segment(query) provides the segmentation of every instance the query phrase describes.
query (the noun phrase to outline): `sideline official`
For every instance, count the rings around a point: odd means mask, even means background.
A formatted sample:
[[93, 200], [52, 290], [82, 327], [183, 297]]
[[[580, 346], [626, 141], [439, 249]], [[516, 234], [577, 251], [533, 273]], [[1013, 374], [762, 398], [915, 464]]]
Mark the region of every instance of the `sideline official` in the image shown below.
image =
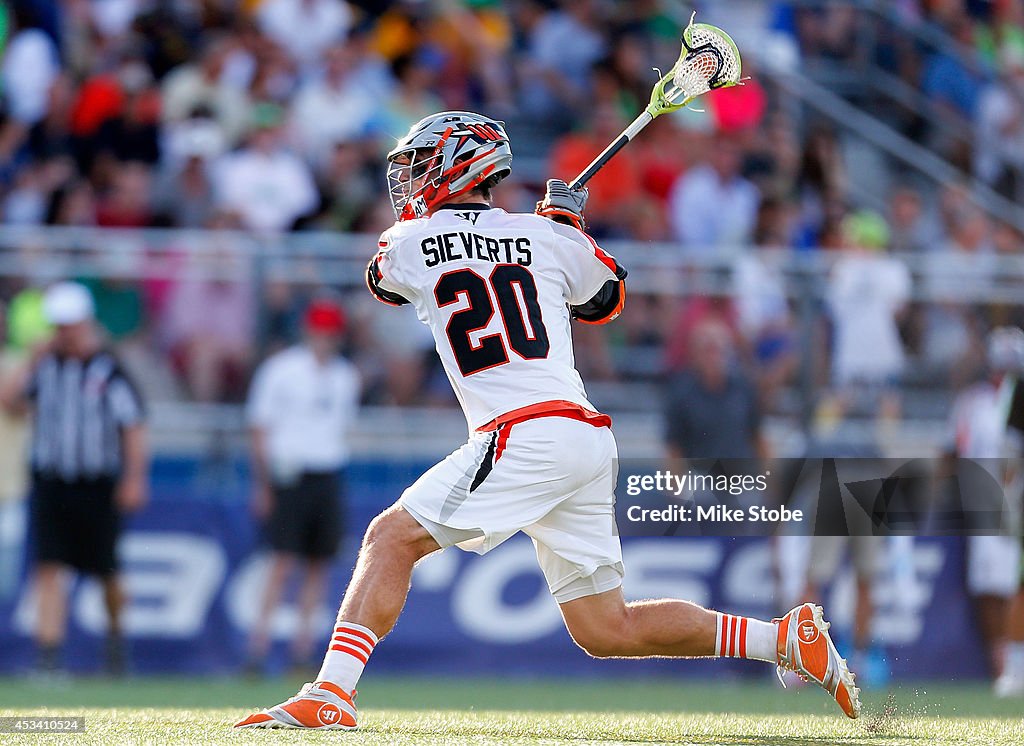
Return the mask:
[[257, 370], [248, 400], [248, 410], [256, 484], [253, 506], [256, 516], [266, 522], [266, 532], [273, 554], [259, 614], [251, 635], [248, 667], [251, 673], [261, 672], [270, 641], [270, 622], [294, 570], [301, 561], [305, 571], [298, 593], [298, 628], [292, 642], [292, 661], [301, 665], [312, 652], [312, 615], [323, 600], [327, 571], [343, 534], [341, 470], [349, 460], [348, 431], [356, 415], [361, 385], [355, 367], [337, 353], [346, 324], [341, 307], [328, 300], [315, 300], [306, 311], [304, 342], [271, 356]]
[[148, 461], [141, 397], [114, 355], [105, 348], [94, 318], [94, 302], [88, 290], [78, 283], [64, 282], [51, 286], [44, 295], [42, 311], [54, 330], [50, 343], [35, 353], [28, 367], [0, 391], [0, 400], [10, 412], [34, 414], [31, 444], [32, 491], [30, 501], [30, 521], [35, 553], [35, 581], [38, 603], [36, 630], [40, 668], [46, 672], [57, 669], [67, 623], [67, 569], [96, 576], [102, 584], [108, 620], [107, 667], [113, 673], [122, 673], [125, 664], [121, 619], [124, 597], [117, 575], [116, 546], [120, 528], [120, 513], [140, 509], [146, 499]]

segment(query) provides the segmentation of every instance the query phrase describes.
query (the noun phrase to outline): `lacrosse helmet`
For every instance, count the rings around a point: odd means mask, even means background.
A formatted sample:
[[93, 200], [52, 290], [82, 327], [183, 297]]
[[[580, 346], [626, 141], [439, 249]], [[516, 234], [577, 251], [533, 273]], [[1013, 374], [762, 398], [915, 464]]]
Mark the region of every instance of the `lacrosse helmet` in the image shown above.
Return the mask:
[[1024, 330], [1018, 327], [1005, 326], [995, 328], [989, 333], [987, 341], [987, 360], [991, 370], [1018, 373], [1024, 370]]
[[398, 220], [406, 220], [425, 216], [450, 199], [487, 183], [493, 185], [511, 173], [512, 154], [508, 137], [503, 123], [475, 113], [463, 111], [447, 111], [428, 116], [416, 123], [387, 155], [389, 192], [393, 209]]

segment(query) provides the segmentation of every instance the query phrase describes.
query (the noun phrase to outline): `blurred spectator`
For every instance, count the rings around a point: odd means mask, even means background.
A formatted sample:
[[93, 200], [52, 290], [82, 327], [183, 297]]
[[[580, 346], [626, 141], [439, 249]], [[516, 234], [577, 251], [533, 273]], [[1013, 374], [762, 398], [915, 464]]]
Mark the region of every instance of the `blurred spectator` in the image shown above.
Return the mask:
[[[931, 55], [927, 61], [921, 83], [923, 91], [948, 114], [964, 119], [971, 120], [975, 114], [979, 92], [982, 88], [983, 78], [978, 66], [977, 60], [966, 60], [942, 50]], [[955, 40], [968, 49], [973, 47], [974, 22], [962, 16], [950, 20], [948, 26]]]
[[972, 352], [978, 343], [977, 328], [978, 321], [972, 304], [985, 296], [996, 269], [991, 243], [990, 224], [986, 216], [975, 207], [966, 205], [956, 210], [952, 217], [951, 235], [941, 251], [926, 255], [924, 266], [926, 270], [924, 288], [928, 294], [930, 302], [924, 316], [922, 343], [924, 360], [933, 373], [941, 377], [952, 374], [960, 386], [975, 372], [962, 365], [964, 360], [979, 359]]
[[180, 228], [198, 228], [207, 224], [214, 214], [214, 194], [209, 172], [209, 157], [199, 146], [184, 152], [184, 162], [174, 170], [165, 173], [162, 180], [156, 185], [154, 200], [155, 210], [169, 223]]
[[755, 235], [755, 250], [738, 256], [733, 266], [732, 283], [732, 301], [736, 309], [739, 328], [751, 351], [762, 401], [767, 405], [772, 403], [779, 388], [794, 372], [797, 362], [797, 344], [787, 296], [786, 280], [781, 267], [785, 254], [779, 253], [784, 250], [790, 230], [790, 210], [783, 203], [765, 202], [760, 207]]
[[[29, 431], [28, 425], [22, 418], [13, 416], [0, 408], [0, 600], [9, 599], [16, 590], [21, 576], [23, 519], [19, 509], [27, 496], [28, 484], [28, 472], [24, 456], [27, 450]], [[7, 318], [2, 304], [0, 304], [0, 382], [7, 381], [23, 363], [25, 354], [7, 345]]]
[[[641, 194], [642, 188], [635, 151], [627, 148], [610, 161], [588, 184], [590, 195], [587, 205], [588, 232], [592, 232], [599, 237], [608, 233], [630, 210]], [[558, 140], [552, 147], [549, 170], [552, 175], [569, 180], [586, 168], [596, 155], [621, 132], [626, 123], [612, 103], [600, 103], [592, 110], [588, 119], [588, 131], [569, 134]]]
[[733, 138], [721, 134], [709, 146], [703, 162], [693, 167], [678, 179], [669, 198], [670, 219], [676, 237], [686, 250], [710, 254], [725, 250], [736, 250], [750, 242], [755, 224], [760, 197], [755, 186], [740, 175], [741, 155]]
[[[192, 396], [198, 401], [209, 402], [237, 399], [243, 390], [253, 350], [255, 315], [254, 291], [247, 276], [248, 265], [228, 236], [216, 238], [217, 244], [201, 254], [193, 255], [194, 267], [199, 277], [182, 280], [170, 290], [162, 334], [168, 345], [176, 368], [185, 381]], [[228, 215], [222, 214], [215, 217], [209, 227], [215, 229], [237, 228], [237, 222]]]
[[160, 159], [159, 138], [160, 95], [158, 90], [151, 86], [151, 78], [148, 68], [139, 60], [123, 67], [119, 72], [119, 79], [125, 98], [120, 110], [101, 124], [96, 134], [96, 148], [98, 152], [118, 161], [136, 161], [152, 165]]
[[98, 208], [94, 191], [90, 182], [83, 179], [74, 179], [69, 181], [52, 193], [46, 216], [46, 223], [51, 225], [72, 226], [95, 226], [98, 221]]
[[1000, 77], [986, 88], [981, 95], [978, 107], [975, 143], [974, 174], [980, 179], [995, 188], [1010, 199], [1024, 199], [1024, 49], [1007, 45], [1001, 54], [1002, 68]]
[[323, 209], [317, 219], [317, 227], [330, 230], [349, 231], [361, 229], [360, 220], [379, 198], [378, 182], [366, 166], [364, 151], [366, 146], [361, 143], [353, 144], [341, 142], [335, 144], [327, 161], [317, 173]]
[[691, 364], [683, 371], [670, 377], [666, 382], [664, 411], [666, 445], [671, 458], [751, 458], [767, 456], [767, 451], [761, 428], [761, 411], [755, 386], [737, 366], [729, 328], [720, 322], [709, 320], [696, 327], [691, 338]]
[[28, 166], [20, 170], [15, 178], [15, 182], [3, 201], [2, 218], [4, 223], [15, 225], [36, 225], [44, 222], [47, 208], [47, 202], [42, 183], [42, 169], [37, 166]]
[[392, 64], [392, 71], [397, 84], [379, 116], [380, 122], [376, 128], [387, 136], [400, 137], [416, 122], [434, 112], [444, 110], [444, 103], [435, 92], [438, 86], [441, 61], [436, 54], [421, 51], [415, 54], [398, 57]]
[[113, 342], [120, 343], [130, 339], [143, 328], [143, 308], [141, 292], [135, 283], [128, 279], [112, 277], [83, 278], [80, 283], [88, 289], [95, 302], [95, 319]]
[[[684, 128], [674, 117], [659, 117], [645, 129], [643, 137], [636, 140], [630, 145], [640, 173], [640, 185], [646, 193], [656, 198], [659, 208], [664, 206], [675, 182], [706, 146], [705, 134]], [[583, 165], [587, 165], [604, 146], [603, 144]], [[552, 168], [552, 174], [559, 173]], [[600, 173], [594, 180], [600, 179]]]
[[318, 196], [311, 171], [303, 160], [285, 148], [283, 130], [283, 112], [274, 104], [262, 104], [253, 109], [254, 128], [245, 147], [236, 152], [222, 156], [213, 166], [213, 183], [217, 208], [240, 215], [243, 226], [251, 230], [276, 232], [290, 229], [297, 219], [313, 212], [318, 205]]
[[314, 65], [326, 49], [344, 39], [353, 21], [352, 12], [348, 4], [342, 0], [263, 0], [258, 9], [257, 16], [260, 29], [265, 35], [285, 49], [300, 66], [308, 67]]
[[117, 575], [116, 546], [119, 534], [119, 513], [137, 510], [146, 502], [148, 463], [141, 397], [113, 355], [104, 348], [93, 318], [93, 304], [87, 288], [75, 283], [58, 283], [47, 290], [42, 303], [47, 320], [56, 327], [52, 342], [36, 351], [26, 369], [3, 384], [0, 401], [11, 413], [35, 412], [31, 462], [33, 483], [31, 521], [35, 550], [35, 581], [38, 604], [36, 634], [42, 672], [56, 671], [66, 630], [68, 590], [65, 575], [68, 569], [95, 576], [102, 582], [107, 620], [107, 668], [114, 673], [124, 673], [126, 663], [120, 616], [125, 600]]
[[847, 216], [842, 227], [846, 250], [833, 266], [827, 295], [834, 328], [832, 364], [833, 381], [840, 391], [839, 406], [844, 409], [855, 402], [849, 400], [866, 394], [871, 398], [880, 394], [877, 408], [871, 403], [871, 413], [891, 417], [897, 416], [900, 407], [894, 391], [904, 370], [905, 354], [897, 323], [910, 297], [911, 276], [903, 262], [885, 254], [889, 239], [888, 228], [883, 218], [875, 213], [863, 211]]
[[50, 99], [48, 92], [60, 73], [59, 54], [52, 38], [43, 30], [35, 26], [33, 4], [17, 3], [13, 8], [16, 31], [11, 35], [4, 54], [0, 72], [6, 109], [13, 121], [23, 126], [28, 127], [42, 120], [47, 112]]
[[[312, 163], [325, 161], [335, 143], [354, 141], [367, 136], [381, 105], [374, 92], [353, 74], [359, 59], [353, 46], [339, 45], [327, 50], [324, 59], [324, 70], [322, 76], [307, 83], [299, 90], [292, 105], [291, 124], [295, 140]], [[407, 124], [400, 132], [404, 133], [408, 128]]]
[[[1000, 488], [999, 498], [1020, 489], [1015, 481], [1019, 476], [1005, 459], [1020, 463], [1022, 432], [1007, 425], [1019, 373], [1024, 370], [1024, 333], [1017, 327], [1004, 327], [991, 331], [986, 342], [986, 378], [961, 391], [954, 402], [950, 416], [949, 450], [952, 456], [973, 460], [974, 466], [984, 469]], [[970, 476], [965, 469], [958, 469], [959, 478], [964, 486], [959, 497], [969, 535], [967, 539], [967, 585], [969, 593], [974, 597], [978, 628], [985, 644], [989, 671], [996, 678], [1002, 668], [1001, 649], [1006, 637], [1006, 625], [1009, 602], [1017, 590], [1020, 576], [1021, 537], [977, 534], [993, 533], [994, 526], [989, 523], [990, 505], [983, 501], [984, 488], [968, 489]], [[1021, 413], [1014, 413], [1015, 421]]]
[[751, 131], [760, 125], [767, 109], [767, 94], [757, 78], [755, 72], [749, 69], [749, 64], [744, 64], [744, 75], [748, 76], [743, 85], [717, 90], [708, 95], [707, 106], [713, 117], [717, 132], [734, 134]]
[[[871, 519], [868, 510], [846, 509], [844, 504], [828, 505], [829, 499], [822, 499], [820, 474], [819, 479], [808, 485], [819, 525], [829, 525], [825, 521], [836, 521], [848, 529], [849, 535], [815, 535], [811, 536], [804, 598], [821, 598], [827, 584], [836, 585], [848, 568], [852, 569], [855, 588], [854, 594], [850, 666], [857, 673], [860, 686], [875, 689], [887, 684], [891, 674], [885, 651], [873, 632], [872, 623], [878, 608], [872, 596], [878, 585], [880, 571], [896, 560], [891, 552], [887, 554], [886, 538], [868, 533], [874, 527], [864, 524]], [[859, 451], [846, 448], [840, 443], [826, 443], [821, 455], [826, 457], [846, 456], [849, 460], [845, 465], [847, 475], [851, 461], [855, 468], [862, 458], [865, 466], [881, 456], [874, 448]]]
[[249, 99], [245, 91], [230, 81], [225, 73], [226, 64], [236, 42], [226, 37], [215, 37], [207, 40], [198, 60], [189, 62], [171, 71], [162, 81], [162, 116], [165, 124], [189, 118], [197, 109], [205, 109], [212, 113], [229, 143], [235, 143], [242, 135], [251, 120]]
[[250, 670], [261, 673], [270, 643], [270, 624], [297, 563], [302, 563], [304, 574], [298, 598], [298, 630], [292, 641], [291, 659], [295, 665], [306, 665], [314, 645], [313, 615], [322, 605], [329, 567], [344, 533], [342, 470], [349, 458], [348, 431], [356, 416], [361, 384], [354, 366], [336, 353], [347, 323], [340, 307], [332, 301], [316, 300], [305, 310], [305, 342], [280, 352], [264, 361], [256, 372], [247, 403], [256, 487], [252, 508], [257, 518], [264, 522], [272, 556], [259, 614], [250, 639]]
[[697, 328], [707, 323], [714, 322], [720, 323], [728, 329], [736, 349], [742, 349], [743, 343], [737, 312], [731, 297], [723, 295], [699, 295], [687, 298], [680, 302], [670, 326], [665, 352], [665, 371], [672, 373], [691, 366], [690, 354], [693, 348], [693, 337]]
[[526, 38], [525, 54], [521, 60], [520, 77], [520, 107], [532, 116], [545, 118], [555, 130], [564, 130], [574, 122], [574, 113], [584, 106], [589, 88], [591, 67], [605, 52], [605, 40], [597, 25], [595, 0], [562, 0], [557, 10], [549, 10], [538, 0], [525, 0], [517, 6], [518, 15], [516, 19]]
[[152, 218], [151, 187], [151, 172], [143, 163], [132, 162], [115, 165], [112, 172], [110, 186], [107, 192], [100, 200], [97, 209], [97, 224], [101, 226], [141, 228], [149, 225]]
[[823, 237], [831, 224], [838, 229], [838, 222], [830, 220], [830, 207], [840, 202], [846, 191], [845, 169], [839, 145], [833, 132], [827, 129], [815, 128], [807, 136], [804, 143], [797, 185], [801, 201], [801, 229], [811, 234], [811, 245], [824, 245]]
[[937, 250], [941, 246], [941, 232], [930, 216], [926, 215], [921, 194], [914, 188], [907, 186], [895, 188], [890, 197], [889, 219], [890, 231], [889, 249], [895, 253], [916, 253]]

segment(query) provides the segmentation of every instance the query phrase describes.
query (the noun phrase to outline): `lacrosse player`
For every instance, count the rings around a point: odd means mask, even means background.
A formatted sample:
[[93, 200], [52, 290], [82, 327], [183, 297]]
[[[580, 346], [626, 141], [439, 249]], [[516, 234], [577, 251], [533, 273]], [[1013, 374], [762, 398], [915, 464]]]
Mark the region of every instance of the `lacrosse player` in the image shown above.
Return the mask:
[[573, 191], [561, 180], [551, 180], [535, 214], [513, 214], [491, 207], [491, 189], [511, 172], [512, 152], [503, 124], [472, 112], [450, 111], [425, 117], [388, 154], [388, 180], [397, 223], [384, 232], [367, 272], [367, 285], [376, 299], [393, 306], [412, 305], [421, 321], [431, 329], [439, 356], [469, 422], [470, 441], [429, 470], [369, 526], [319, 675], [286, 702], [243, 719], [238, 727], [356, 728], [355, 686], [375, 646], [393, 627], [406, 599], [415, 562], [450, 545], [484, 554], [521, 530], [533, 539], [539, 563], [573, 640], [593, 657], [736, 657], [762, 660], [793, 671], [823, 686], [851, 719], [859, 714], [859, 689], [831, 640], [820, 608], [806, 602], [772, 623], [711, 611], [685, 601], [666, 599], [626, 603], [621, 588], [623, 567], [613, 508], [615, 444], [608, 416], [595, 411], [574, 368], [570, 321], [603, 325], [622, 313], [626, 271], [583, 231], [587, 190]]

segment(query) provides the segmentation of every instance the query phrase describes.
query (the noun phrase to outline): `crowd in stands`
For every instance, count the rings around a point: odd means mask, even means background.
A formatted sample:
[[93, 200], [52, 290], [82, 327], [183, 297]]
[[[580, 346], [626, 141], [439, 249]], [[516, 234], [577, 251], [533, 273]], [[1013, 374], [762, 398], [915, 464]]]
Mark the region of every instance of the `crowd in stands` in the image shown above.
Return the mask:
[[[265, 237], [309, 229], [377, 234], [394, 220], [384, 193], [383, 155], [412, 122], [439, 109], [471, 109], [507, 121], [516, 158], [514, 176], [495, 193], [499, 207], [530, 211], [547, 176], [572, 177], [644, 106], [654, 79], [652, 62], [674, 60], [685, 15], [657, 0], [617, 3], [600, 0], [364, 0], [184, 0], [180, 2], [15, 0], [6, 4], [0, 132], [0, 219], [6, 225], [233, 229]], [[866, 380], [886, 387], [901, 379], [908, 354], [945, 385], [967, 373], [957, 363], [993, 323], [1013, 321], [1021, 309], [991, 309], [956, 301], [954, 290], [965, 273], [994, 273], [990, 258], [1024, 252], [1020, 233], [975, 208], [957, 183], [933, 192], [897, 179], [884, 214], [859, 210], [848, 189], [840, 137], [828, 127], [797, 120], [749, 54], [746, 85], [708, 95], [698, 110], [661, 118], [592, 181], [588, 225], [597, 239], [657, 242], [684, 256], [735, 256], [730, 292], [716, 297], [635, 297], [620, 329], [581, 334], [581, 367], [597, 380], [629, 377], [621, 350], [652, 349], [658, 362], [639, 375], [655, 376], [686, 368], [692, 332], [706, 322], [728, 330], [737, 355], [769, 401], [796, 375], [800, 344], [832, 352], [822, 364], [823, 384]], [[100, 320], [118, 343], [157, 352], [169, 371], [168, 390], [201, 401], [240, 400], [258, 355], [293, 338], [302, 306], [317, 289], [249, 277], [245, 260], [226, 232], [222, 249], [202, 261], [223, 264], [220, 280], [83, 278], [94, 292]], [[905, 23], [933, 23], [966, 51], [959, 56], [902, 43], [898, 30], [881, 34], [871, 52], [882, 66], [924, 92], [942, 111], [968, 122], [977, 136], [961, 165], [1008, 196], [1020, 188], [1024, 154], [1024, 28], [1020, 2], [963, 0], [903, 0], [892, 5]], [[366, 373], [368, 401], [408, 404], [449, 400], [427, 337], [409, 314], [370, 313], [352, 296], [349, 352]], [[858, 16], [849, 7], [761, 1], [768, 31], [789, 35], [803, 57], [845, 61], [864, 53], [854, 33]], [[773, 253], [758, 250], [779, 247], [803, 251], [850, 250], [833, 272], [826, 302], [810, 328], [797, 320]], [[28, 347], [41, 326], [34, 307], [46, 275], [0, 278], [10, 345]], [[886, 253], [916, 254], [940, 268], [929, 281], [944, 303], [912, 304], [907, 263]], [[957, 155], [911, 123], [904, 129], [958, 163]]]

